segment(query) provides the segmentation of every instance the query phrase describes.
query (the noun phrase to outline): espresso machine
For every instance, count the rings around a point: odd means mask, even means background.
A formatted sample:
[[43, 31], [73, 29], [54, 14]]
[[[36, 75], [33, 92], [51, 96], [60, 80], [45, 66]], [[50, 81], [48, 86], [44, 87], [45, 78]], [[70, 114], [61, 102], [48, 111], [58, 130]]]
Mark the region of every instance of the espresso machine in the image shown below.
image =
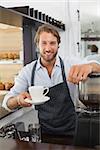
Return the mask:
[[79, 99], [85, 106], [84, 108], [80, 108], [77, 114], [76, 128], [75, 141], [75, 145], [81, 146], [82, 145], [90, 147], [95, 147], [96, 145], [100, 145], [99, 135], [100, 131], [99, 129], [100, 123], [100, 74], [94, 73], [93, 73], [89, 75], [87, 80], [85, 81], [81, 81], [78, 86], [79, 88]]

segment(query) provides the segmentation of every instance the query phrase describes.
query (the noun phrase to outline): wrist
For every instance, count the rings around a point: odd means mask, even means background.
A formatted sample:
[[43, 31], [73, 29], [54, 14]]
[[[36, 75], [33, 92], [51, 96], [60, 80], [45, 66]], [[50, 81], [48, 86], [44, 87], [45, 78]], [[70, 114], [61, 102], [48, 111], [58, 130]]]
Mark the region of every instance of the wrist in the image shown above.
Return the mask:
[[92, 72], [90, 73], [95, 72], [93, 73], [97, 72], [100, 72], [100, 65], [96, 63], [90, 63], [91, 69], [92, 67]]
[[89, 64], [90, 68], [90, 73], [94, 72], [94, 67], [92, 63]]

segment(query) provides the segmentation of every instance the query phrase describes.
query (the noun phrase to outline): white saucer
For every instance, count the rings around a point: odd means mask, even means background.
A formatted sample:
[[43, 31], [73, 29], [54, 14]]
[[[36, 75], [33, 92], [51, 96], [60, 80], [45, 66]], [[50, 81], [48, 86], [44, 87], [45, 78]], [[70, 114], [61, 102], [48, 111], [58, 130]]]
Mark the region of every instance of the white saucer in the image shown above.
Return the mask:
[[50, 100], [50, 97], [46, 96], [43, 97], [39, 100], [32, 102], [32, 100], [27, 98], [26, 97], [25, 102], [30, 103], [35, 105], [39, 105], [44, 103], [49, 100]]

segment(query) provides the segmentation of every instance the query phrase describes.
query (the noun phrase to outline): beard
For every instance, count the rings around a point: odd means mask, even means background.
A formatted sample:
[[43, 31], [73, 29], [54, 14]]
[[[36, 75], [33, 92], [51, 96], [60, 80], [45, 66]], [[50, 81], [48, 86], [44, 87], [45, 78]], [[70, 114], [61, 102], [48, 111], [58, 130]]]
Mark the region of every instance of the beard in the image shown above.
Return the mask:
[[53, 59], [54, 61], [57, 55], [57, 52], [53, 53], [50, 55], [51, 56], [44, 54], [46, 53], [42, 54], [40, 52], [40, 56], [42, 59], [43, 60], [46, 62], [50, 63], [51, 61], [52, 63]]

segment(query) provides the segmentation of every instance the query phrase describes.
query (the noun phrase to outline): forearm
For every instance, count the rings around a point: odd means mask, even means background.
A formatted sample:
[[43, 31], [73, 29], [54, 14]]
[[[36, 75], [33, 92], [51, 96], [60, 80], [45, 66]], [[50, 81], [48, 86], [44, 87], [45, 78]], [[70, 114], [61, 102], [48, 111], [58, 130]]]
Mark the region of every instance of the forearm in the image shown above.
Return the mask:
[[25, 102], [25, 98], [27, 98], [31, 99], [30, 94], [27, 92], [23, 92], [18, 95], [14, 97], [9, 98], [7, 102], [7, 107], [12, 110], [17, 108], [18, 107], [28, 107], [32, 106], [32, 104]]

